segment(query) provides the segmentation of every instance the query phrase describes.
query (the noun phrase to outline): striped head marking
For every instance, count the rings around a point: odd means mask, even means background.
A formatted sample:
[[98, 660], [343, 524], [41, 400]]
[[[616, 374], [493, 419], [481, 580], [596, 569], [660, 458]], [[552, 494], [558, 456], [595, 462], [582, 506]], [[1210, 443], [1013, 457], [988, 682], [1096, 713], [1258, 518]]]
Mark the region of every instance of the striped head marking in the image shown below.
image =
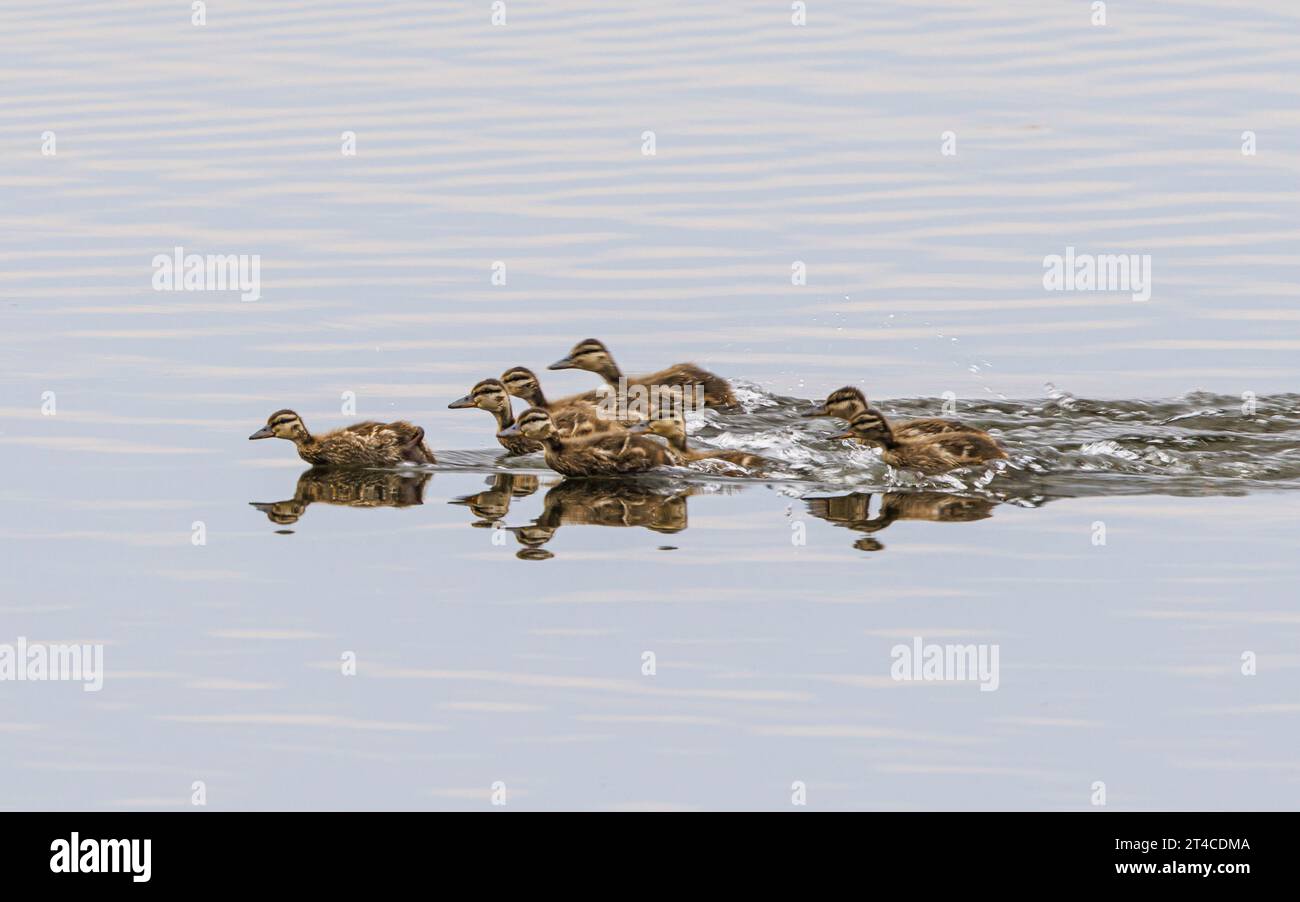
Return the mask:
[[846, 386], [831, 392], [823, 404], [803, 415], [811, 417], [833, 417], [845, 420], [850, 422], [857, 416], [868, 409], [867, 399], [861, 390], [853, 386]]
[[512, 426], [497, 434], [501, 436], [514, 436], [521, 435], [529, 439], [541, 441], [546, 439], [554, 433], [555, 427], [550, 414], [542, 408], [532, 407], [521, 414]]
[[293, 440], [308, 437], [306, 428], [298, 414], [291, 410], [283, 409], [274, 413], [269, 417], [265, 426], [249, 436], [250, 441], [272, 437]]
[[471, 390], [469, 394], [449, 404], [449, 408], [456, 409], [474, 407], [490, 411], [509, 410], [509, 396], [505, 387], [501, 382], [495, 379], [484, 379], [477, 383]]
[[872, 441], [884, 440], [889, 434], [889, 427], [883, 416], [877, 411], [873, 409], [867, 409], [854, 417], [850, 423], [850, 431], [840, 438], [847, 438], [851, 437]]
[[502, 374], [500, 381], [510, 395], [531, 401], [534, 396], [540, 392], [540, 385], [535, 373], [526, 367], [513, 367]]
[[595, 339], [587, 339], [575, 345], [566, 357], [552, 364], [547, 368], [552, 370], [567, 369], [579, 369], [599, 373], [604, 373], [613, 367], [612, 359], [603, 343]]

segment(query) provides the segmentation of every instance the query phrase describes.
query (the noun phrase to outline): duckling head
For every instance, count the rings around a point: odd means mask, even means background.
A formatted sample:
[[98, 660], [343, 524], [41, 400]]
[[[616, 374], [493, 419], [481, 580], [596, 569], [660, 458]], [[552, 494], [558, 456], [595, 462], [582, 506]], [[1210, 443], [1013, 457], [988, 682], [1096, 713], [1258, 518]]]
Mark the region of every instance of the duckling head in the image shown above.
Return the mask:
[[515, 422], [512, 426], [498, 432], [498, 436], [503, 437], [522, 436], [531, 440], [544, 441], [555, 434], [555, 426], [550, 413], [541, 408], [533, 407], [525, 411]]
[[284, 409], [274, 413], [269, 417], [265, 426], [249, 436], [249, 440], [256, 440], [275, 437], [297, 442], [309, 438], [309, 434], [299, 415], [292, 410]]
[[505, 386], [498, 379], [484, 379], [474, 385], [469, 394], [449, 404], [449, 409], [477, 408], [494, 412], [510, 409], [509, 395]]
[[892, 438], [892, 433], [888, 423], [879, 411], [869, 408], [854, 417], [850, 422], [850, 431], [833, 437], [839, 439], [856, 439], [870, 443], [888, 443]]
[[664, 411], [657, 414], [648, 421], [635, 424], [629, 427], [627, 431], [633, 434], [653, 434], [667, 439], [671, 442], [685, 438], [685, 422], [681, 413], [675, 410], [670, 412]]
[[595, 339], [586, 339], [573, 347], [567, 356], [548, 366], [549, 370], [580, 369], [596, 373], [606, 376], [617, 371], [612, 358], [603, 343]]
[[519, 397], [534, 406], [540, 406], [541, 390], [537, 376], [529, 368], [518, 366], [505, 371], [499, 379], [510, 396]]
[[833, 417], [852, 422], [855, 417], [868, 409], [867, 399], [861, 390], [853, 386], [846, 386], [832, 392], [827, 398], [825, 402], [802, 414], [805, 417]]

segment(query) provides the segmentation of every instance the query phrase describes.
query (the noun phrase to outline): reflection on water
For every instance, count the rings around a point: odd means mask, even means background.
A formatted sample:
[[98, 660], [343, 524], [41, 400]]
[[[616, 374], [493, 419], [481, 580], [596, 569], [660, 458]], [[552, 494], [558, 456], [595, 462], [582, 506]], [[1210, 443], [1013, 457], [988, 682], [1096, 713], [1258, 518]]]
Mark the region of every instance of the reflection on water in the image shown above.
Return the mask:
[[808, 498], [805, 503], [809, 514], [837, 526], [868, 534], [854, 543], [854, 547], [864, 551], [879, 551], [886, 547], [872, 536], [899, 520], [916, 520], [938, 522], [971, 522], [989, 518], [997, 502], [991, 499], [930, 492], [902, 493], [896, 492], [881, 494], [875, 515], [871, 513], [873, 494], [856, 492], [838, 496]]
[[266, 514], [271, 523], [284, 526], [295, 524], [305, 513], [310, 504], [320, 503], [357, 508], [394, 507], [422, 506], [425, 487], [431, 476], [426, 472], [407, 470], [396, 472], [373, 470], [339, 470], [315, 467], [305, 471], [300, 475], [292, 498], [275, 502], [249, 502], [253, 507]]

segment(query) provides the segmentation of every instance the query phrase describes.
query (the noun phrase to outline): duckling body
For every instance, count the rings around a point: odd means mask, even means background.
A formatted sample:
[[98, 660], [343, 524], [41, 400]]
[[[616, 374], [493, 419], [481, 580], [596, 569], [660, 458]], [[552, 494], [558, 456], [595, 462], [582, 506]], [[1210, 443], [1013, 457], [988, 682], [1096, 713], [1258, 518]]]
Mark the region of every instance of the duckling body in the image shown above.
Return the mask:
[[998, 459], [1007, 459], [1007, 454], [990, 435], [978, 430], [934, 434], [907, 439], [899, 438], [879, 411], [869, 408], [865, 412], [855, 417], [850, 426], [850, 431], [838, 437], [855, 439], [881, 448], [881, 459], [891, 466], [902, 469], [911, 469], [932, 475], [963, 467], [979, 465]]
[[669, 449], [649, 439], [627, 433], [575, 439], [560, 434], [550, 413], [543, 408], [533, 407], [524, 412], [512, 427], [504, 430], [507, 437], [517, 434], [542, 443], [547, 465], [564, 476], [610, 476], [645, 472], [656, 467], [677, 465], [681, 462]]
[[301, 459], [314, 466], [343, 467], [389, 467], [404, 463], [432, 464], [436, 462], [435, 456], [424, 442], [425, 429], [405, 421], [386, 423], [368, 421], [315, 436], [310, 433], [296, 413], [288, 409], [275, 412], [268, 418], [267, 425], [250, 436], [250, 440], [280, 438], [292, 441]]
[[548, 401], [535, 374], [525, 367], [515, 367], [502, 374], [501, 381], [509, 395], [523, 399], [529, 406], [544, 409], [551, 413], [556, 430], [566, 437], [578, 438], [621, 433], [626, 426], [615, 417], [604, 415], [596, 405], [601, 393], [595, 391], [563, 398], [554, 401]]
[[750, 471], [761, 471], [771, 466], [773, 462], [758, 455], [740, 450], [695, 450], [688, 447], [684, 420], [679, 412], [654, 417], [644, 424], [632, 427], [630, 431], [636, 434], [647, 432], [664, 438], [675, 455], [683, 462], [693, 462], [707, 460], [722, 460]]
[[487, 411], [493, 415], [497, 423], [496, 438], [509, 455], [522, 455], [542, 451], [542, 444], [520, 436], [503, 436], [502, 431], [507, 429], [515, 423], [510, 401], [510, 396], [501, 381], [494, 379], [485, 379], [476, 384], [469, 394], [449, 404], [449, 409], [477, 408]]
[[936, 435], [921, 435], [917, 438], [899, 438], [881, 412], [873, 407], [855, 417], [847, 432], [836, 438], [853, 438], [868, 445], [880, 446], [880, 459], [893, 467], [918, 470], [926, 474], [944, 473], [960, 467], [974, 467], [992, 460], [1006, 460], [1006, 453], [990, 435], [974, 429], [959, 433], [940, 433]]
[[711, 407], [734, 406], [737, 402], [729, 383], [724, 379], [691, 363], [679, 363], [657, 372], [638, 376], [624, 376], [603, 343], [595, 339], [587, 339], [574, 346], [566, 357], [550, 365], [548, 370], [581, 369], [599, 374], [610, 387], [617, 391], [631, 385], [667, 387], [678, 386], [700, 388], [704, 404]]
[[[846, 386], [831, 393], [823, 404], [803, 414], [804, 417], [833, 417], [851, 422], [854, 418], [870, 409], [867, 399], [861, 390], [853, 386]], [[946, 433], [957, 433], [980, 432], [976, 428], [954, 420], [939, 418], [922, 418], [895, 423], [891, 427], [896, 438], [905, 440]]]

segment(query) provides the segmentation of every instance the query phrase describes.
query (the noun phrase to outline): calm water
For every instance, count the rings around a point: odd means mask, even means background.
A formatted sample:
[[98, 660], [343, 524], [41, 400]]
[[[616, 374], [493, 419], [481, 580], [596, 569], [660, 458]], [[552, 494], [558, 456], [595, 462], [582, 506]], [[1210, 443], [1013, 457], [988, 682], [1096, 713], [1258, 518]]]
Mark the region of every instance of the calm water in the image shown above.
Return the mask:
[[[1300, 805], [1300, 559], [1300, 314], [1296, 310], [1300, 196], [1300, 14], [1288, 4], [1111, 4], [1106, 27], [1090, 26], [1088, 3], [813, 4], [802, 28], [782, 3], [509, 3], [507, 25], [492, 26], [490, 5], [210, 3], [206, 26], [192, 26], [188, 5], [157, 1], [0, 7], [0, 456], [0, 642], [102, 642], [108, 675], [98, 694], [67, 683], [0, 683], [0, 807], [189, 807], [192, 782], [206, 782], [209, 808], [484, 808], [501, 780], [511, 808], [789, 808], [792, 782], [806, 783], [809, 808], [1089, 808], [1094, 782], [1105, 782], [1109, 808], [1294, 808]], [[602, 338], [630, 373], [690, 358], [737, 381], [744, 409], [694, 418], [692, 442], [757, 450], [784, 462], [769, 481], [690, 471], [620, 482], [565, 483], [532, 458], [501, 465], [486, 413], [445, 408], [479, 379], [530, 364], [553, 395], [594, 388], [594, 376], [541, 369], [588, 335]], [[993, 431], [1012, 454], [999, 468], [918, 480], [830, 439], [840, 424], [797, 417], [806, 402], [854, 382], [898, 417], [939, 414], [947, 392], [960, 416]], [[332, 477], [306, 470], [286, 443], [245, 441], [271, 411], [290, 405], [316, 430], [370, 417], [420, 422], [442, 463], [431, 471]], [[1000, 686], [891, 680], [892, 647], [924, 641], [999, 646]], [[1152, 295], [1043, 290], [1043, 258], [1066, 251], [1150, 255]], [[153, 291], [153, 258], [180, 246], [192, 254], [259, 254], [262, 293]]]

